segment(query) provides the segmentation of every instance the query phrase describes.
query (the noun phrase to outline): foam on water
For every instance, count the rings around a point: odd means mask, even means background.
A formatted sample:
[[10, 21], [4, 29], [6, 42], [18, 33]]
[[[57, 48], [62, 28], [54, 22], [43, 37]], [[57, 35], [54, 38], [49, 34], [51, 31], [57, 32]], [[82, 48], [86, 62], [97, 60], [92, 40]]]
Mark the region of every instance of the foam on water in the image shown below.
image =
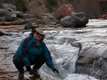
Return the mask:
[[[55, 29], [48, 30], [44, 32], [46, 35], [46, 39], [44, 41], [46, 42], [47, 46], [49, 49], [53, 58], [53, 60], [57, 69], [59, 70], [59, 73], [52, 73], [54, 72], [45, 65], [45, 64], [41, 67], [40, 72], [43, 76], [53, 79], [58, 80], [98, 80], [95, 78], [87, 75], [79, 74], [75, 74], [75, 63], [77, 59], [78, 55], [79, 48], [77, 47], [72, 46], [69, 42], [69, 38], [70, 39], [74, 40], [70, 42], [81, 42], [84, 48], [85, 47], [93, 45], [97, 45], [94, 43], [97, 42], [97, 43], [102, 41], [107, 43], [106, 37], [107, 31], [106, 27], [104, 26], [107, 26], [107, 20], [89, 20], [89, 23], [86, 25], [88, 26], [87, 28], [75, 29], [59, 29], [53, 30]], [[12, 36], [2, 36], [0, 39], [1, 42], [0, 45], [1, 47], [5, 47], [9, 49], [7, 50], [14, 53], [18, 47], [20, 43], [20, 42], [24, 37], [28, 36], [30, 32], [28, 31], [29, 32], [24, 32], [24, 35], [22, 32], [18, 33], [13, 32]], [[99, 28], [97, 27], [102, 27], [102, 26], [106, 28]], [[4, 51], [6, 54], [7, 52], [8, 51]], [[100, 51], [98, 52], [102, 52], [104, 51]], [[4, 44], [1, 43], [5, 42]], [[102, 50], [105, 49], [104, 47]], [[101, 45], [102, 44], [98, 45], [101, 46]], [[94, 26], [94, 31], [93, 29]], [[3, 50], [2, 52], [3, 54]]]

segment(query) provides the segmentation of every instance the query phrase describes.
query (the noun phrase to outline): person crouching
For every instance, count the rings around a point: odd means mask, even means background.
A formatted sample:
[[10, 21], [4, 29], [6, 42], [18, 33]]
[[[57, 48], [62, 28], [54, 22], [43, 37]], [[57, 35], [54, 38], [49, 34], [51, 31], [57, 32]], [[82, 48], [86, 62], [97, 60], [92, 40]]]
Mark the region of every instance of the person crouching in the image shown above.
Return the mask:
[[[51, 56], [49, 51], [43, 40], [45, 36], [43, 33], [43, 29], [41, 28], [35, 28], [37, 29], [33, 29], [30, 35], [22, 40], [19, 47], [15, 53], [13, 57], [13, 62], [16, 68], [18, 69], [19, 73], [19, 78], [24, 78], [24, 65], [26, 69], [29, 73], [30, 74], [35, 76], [36, 77], [40, 77], [39, 73], [38, 72], [39, 68], [46, 62], [47, 66], [53, 70], [53, 72], [57, 72], [58, 74], [58, 71], [55, 67]], [[33, 68], [31, 68], [31, 65], [33, 65]]]

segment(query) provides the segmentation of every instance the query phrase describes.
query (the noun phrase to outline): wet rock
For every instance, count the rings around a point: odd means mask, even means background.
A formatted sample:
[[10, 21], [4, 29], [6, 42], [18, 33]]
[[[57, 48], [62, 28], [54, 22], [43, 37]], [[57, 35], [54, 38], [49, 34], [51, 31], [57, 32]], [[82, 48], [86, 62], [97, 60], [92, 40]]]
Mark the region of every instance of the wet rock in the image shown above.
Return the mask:
[[107, 73], [106, 68], [107, 70], [106, 64], [107, 66], [107, 56], [106, 51], [107, 53], [107, 47], [106, 49], [105, 44], [103, 44], [103, 46], [96, 45], [88, 47], [82, 49], [78, 56], [78, 58], [76, 62], [76, 72], [81, 74], [81, 73], [90, 75], [102, 80], [106, 80], [107, 79], [106, 75]]
[[94, 47], [87, 47], [83, 49], [82, 50], [79, 55], [77, 62], [77, 63], [86, 64], [87, 64], [91, 62], [95, 59], [99, 57], [107, 58], [107, 55], [106, 54], [107, 48], [103, 47], [96, 47], [92, 46]]
[[87, 22], [88, 24], [88, 19], [85, 13], [83, 12], [78, 12], [80, 13], [76, 13], [69, 15], [71, 16], [67, 16], [65, 17], [60, 20], [61, 24], [65, 27], [81, 27], [86, 26]]
[[0, 31], [0, 36], [5, 35], [7, 33], [4, 31]]
[[106, 64], [107, 66], [107, 61], [105, 60], [103, 59], [105, 58], [99, 57], [95, 59], [94, 60], [92, 63], [88, 64], [77, 64], [76, 67], [76, 72], [82, 74], [80, 73], [85, 74], [86, 74], [96, 77], [98, 79], [103, 80], [107, 80], [107, 73], [106, 68], [107, 70]]

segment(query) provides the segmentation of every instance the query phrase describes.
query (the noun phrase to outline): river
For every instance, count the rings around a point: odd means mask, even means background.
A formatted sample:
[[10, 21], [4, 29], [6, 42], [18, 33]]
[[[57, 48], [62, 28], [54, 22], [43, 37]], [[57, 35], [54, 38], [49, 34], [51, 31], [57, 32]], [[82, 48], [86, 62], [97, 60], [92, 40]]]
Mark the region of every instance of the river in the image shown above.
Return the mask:
[[[53, 80], [99, 80], [94, 77], [86, 74], [79, 74], [75, 73], [75, 67], [76, 61], [78, 57], [79, 51], [79, 47], [76, 47], [71, 44], [74, 43], [81, 43], [83, 48], [87, 46], [90, 46], [95, 45], [95, 42], [99, 42], [103, 43], [107, 42], [106, 38], [107, 30], [107, 20], [101, 20], [91, 19], [87, 25], [87, 27], [77, 28], [67, 28], [57, 27], [59, 28], [48, 27], [44, 28], [44, 32], [46, 35], [44, 40], [51, 53], [53, 60], [57, 69], [58, 69], [59, 73], [53, 73], [53, 71], [46, 66], [48, 65], [45, 64], [41, 67], [39, 71], [41, 75], [43, 78], [43, 80], [48, 80], [46, 79]], [[5, 49], [0, 49], [0, 60], [3, 61], [7, 61], [8, 66], [7, 67], [6, 63], [1, 62], [0, 65], [0, 69], [4, 70], [5, 71], [11, 72], [15, 72], [17, 71], [12, 62], [11, 63], [12, 57], [14, 53], [18, 47], [20, 43], [21, 40], [25, 37], [29, 35], [30, 31], [31, 30], [24, 30], [26, 31], [10, 32], [8, 33], [11, 35], [7, 36], [1, 36], [0, 39], [0, 46]], [[12, 79], [14, 79], [18, 76], [17, 75], [15, 76], [11, 76]], [[27, 73], [26, 75], [28, 75]], [[9, 60], [11, 61], [8, 61]], [[5, 67], [2, 67], [3, 66]]]

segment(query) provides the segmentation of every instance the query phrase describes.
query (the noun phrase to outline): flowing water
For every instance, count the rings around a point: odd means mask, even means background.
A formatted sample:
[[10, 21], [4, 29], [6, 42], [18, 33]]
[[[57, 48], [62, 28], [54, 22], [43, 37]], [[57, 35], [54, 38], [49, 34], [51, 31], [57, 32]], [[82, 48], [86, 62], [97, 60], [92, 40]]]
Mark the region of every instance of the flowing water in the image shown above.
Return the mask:
[[[53, 60], [55, 64], [55, 67], [58, 69], [59, 73], [53, 73], [53, 72], [50, 68], [49, 69], [45, 63], [42, 67], [41, 67], [39, 71], [40, 73], [44, 79], [45, 80], [45, 78], [48, 78], [52, 80], [99, 80], [94, 77], [90, 76], [86, 74], [79, 74], [75, 73], [76, 62], [79, 54], [79, 51], [80, 47], [76, 45], [79, 43], [81, 43], [83, 48], [94, 45], [95, 47], [97, 43], [98, 44], [100, 44], [96, 46], [103, 46], [101, 45], [107, 43], [106, 36], [107, 38], [107, 21], [105, 20], [90, 20], [88, 24], [86, 25], [89, 27], [79, 28], [60, 28], [62, 27], [54, 28], [51, 27], [47, 28], [43, 28], [45, 29], [44, 33], [46, 34], [45, 40], [44, 40], [51, 53]], [[14, 52], [15, 52], [19, 45], [21, 40], [25, 37], [29, 35], [30, 32], [28, 30], [24, 32], [21, 31], [17, 32], [10, 32], [8, 33], [12, 35], [10, 36], [1, 36], [0, 39], [0, 46], [4, 49], [0, 49], [0, 60], [2, 60], [6, 58], [7, 60], [11, 60]], [[10, 71], [16, 71], [15, 67], [14, 66], [11, 61], [8, 64], [8, 70], [7, 67], [3, 67], [1, 66], [5, 63], [0, 63], [0, 68], [2, 67], [3, 70]], [[5, 49], [6, 48], [8, 49]]]
[[[98, 80], [95, 78], [87, 75], [79, 74], [75, 74], [75, 67], [77, 66], [75, 66], [77, 58], [78, 58], [79, 48], [79, 47], [72, 46], [72, 43], [78, 43], [78, 42], [75, 37], [81, 37], [79, 36], [73, 36], [76, 34], [74, 34], [76, 31], [74, 30], [69, 29], [65, 29], [61, 30], [62, 29], [57, 29], [55, 30], [55, 29], [53, 30], [45, 31], [46, 36], [47, 34], [45, 41], [53, 57], [54, 62], [57, 69], [58, 69], [59, 73], [54, 74], [52, 71], [53, 70], [50, 70], [45, 64], [40, 70], [41, 74], [42, 74], [50, 78], [57, 80]], [[78, 31], [76, 32], [80, 31], [81, 34], [81, 30], [76, 30]], [[85, 31], [82, 32], [85, 33]]]

